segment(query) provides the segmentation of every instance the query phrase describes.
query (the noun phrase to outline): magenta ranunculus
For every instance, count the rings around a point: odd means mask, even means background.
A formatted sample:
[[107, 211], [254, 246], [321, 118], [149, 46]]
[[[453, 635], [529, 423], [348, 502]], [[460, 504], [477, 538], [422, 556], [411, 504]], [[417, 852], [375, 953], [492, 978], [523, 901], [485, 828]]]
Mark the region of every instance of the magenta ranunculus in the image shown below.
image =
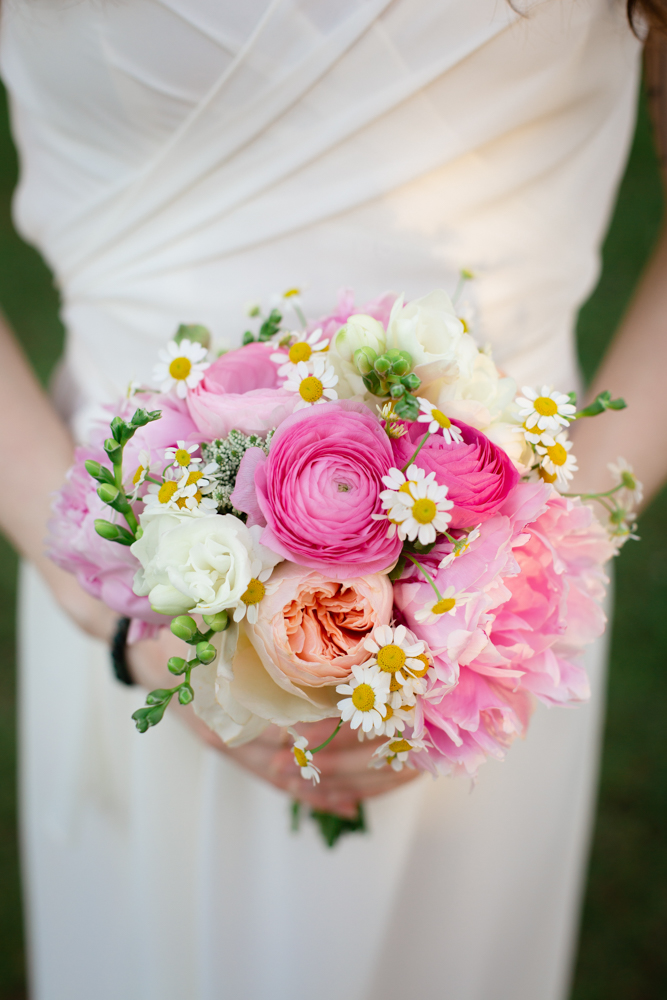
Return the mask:
[[[461, 443], [447, 444], [441, 433], [432, 434], [417, 456], [416, 464], [428, 473], [434, 471], [437, 484], [448, 486], [448, 497], [455, 505], [451, 510], [451, 528], [468, 528], [483, 522], [501, 507], [519, 480], [519, 475], [507, 453], [489, 440], [484, 433], [462, 422], [452, 421], [462, 431], [463, 439]], [[424, 424], [410, 423], [407, 435], [393, 441], [394, 465], [401, 468], [408, 462], [424, 435]]]
[[226, 437], [233, 428], [248, 434], [253, 433], [264, 434], [281, 423], [292, 411], [295, 397], [278, 387], [282, 380], [277, 377], [278, 365], [269, 358], [275, 351], [275, 344], [252, 343], [224, 354], [211, 365], [199, 385], [188, 393], [187, 405], [198, 431], [207, 438]]
[[319, 570], [335, 579], [343, 580], [389, 569], [398, 557], [402, 544], [397, 537], [387, 538], [387, 521], [373, 519], [372, 515], [381, 512], [379, 493], [384, 488], [381, 479], [394, 463], [390, 443], [380, 423], [364, 405], [350, 401], [338, 401], [301, 410], [286, 419], [275, 433], [267, 459], [247, 452], [239, 471], [233, 502], [241, 495], [248, 495], [249, 480], [252, 476], [259, 507], [267, 524], [261, 542], [293, 562]]

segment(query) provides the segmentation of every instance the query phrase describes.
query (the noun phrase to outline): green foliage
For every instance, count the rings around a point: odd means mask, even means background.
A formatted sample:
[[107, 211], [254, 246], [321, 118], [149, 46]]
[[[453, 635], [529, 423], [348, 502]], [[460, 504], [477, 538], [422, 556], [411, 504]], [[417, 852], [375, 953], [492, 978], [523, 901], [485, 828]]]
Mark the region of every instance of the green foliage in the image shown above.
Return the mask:
[[205, 463], [216, 462], [219, 470], [209, 475], [209, 479], [215, 484], [209, 495], [217, 501], [219, 513], [231, 513], [243, 520], [247, 521], [247, 515], [235, 509], [229, 500], [234, 489], [239, 468], [245, 452], [250, 448], [259, 447], [267, 454], [274, 431], [270, 431], [265, 437], [255, 434], [247, 435], [233, 428], [227, 438], [215, 440], [208, 444], [202, 444], [201, 450]]

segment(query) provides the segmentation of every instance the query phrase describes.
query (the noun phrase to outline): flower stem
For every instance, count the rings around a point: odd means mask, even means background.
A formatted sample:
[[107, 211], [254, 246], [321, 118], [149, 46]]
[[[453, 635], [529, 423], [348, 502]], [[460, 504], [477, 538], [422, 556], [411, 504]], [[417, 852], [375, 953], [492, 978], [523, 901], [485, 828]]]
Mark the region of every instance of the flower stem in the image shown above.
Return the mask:
[[623, 484], [621, 483], [615, 487], [606, 492], [594, 493], [564, 493], [560, 495], [568, 497], [578, 497], [582, 499], [598, 499], [611, 496], [623, 488]]
[[424, 437], [414, 453], [407, 463], [403, 466], [401, 471], [405, 473], [409, 466], [413, 463], [419, 452], [423, 446], [430, 435], [430, 431], [427, 431]]
[[433, 579], [424, 567], [408, 552], [404, 552], [405, 557], [411, 561], [418, 568], [434, 591], [439, 601], [443, 600], [442, 596], [437, 587]]
[[333, 733], [321, 744], [317, 747], [310, 750], [312, 754], [316, 753], [323, 749], [332, 741], [339, 731], [343, 724], [343, 721], [341, 717]]

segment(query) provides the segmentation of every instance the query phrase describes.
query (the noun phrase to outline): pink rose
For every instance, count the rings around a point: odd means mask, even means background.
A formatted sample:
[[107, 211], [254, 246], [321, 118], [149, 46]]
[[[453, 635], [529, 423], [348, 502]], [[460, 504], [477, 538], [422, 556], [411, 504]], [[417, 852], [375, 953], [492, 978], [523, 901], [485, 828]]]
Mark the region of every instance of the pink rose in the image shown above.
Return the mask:
[[278, 387], [277, 364], [270, 360], [270, 355], [275, 352], [275, 344], [252, 343], [220, 356], [207, 370], [202, 380], [195, 389], [188, 393], [187, 405], [198, 431], [206, 438], [226, 437], [232, 429], [238, 429], [247, 434], [254, 433], [265, 434], [293, 411], [294, 397]]
[[246, 496], [245, 510], [249, 509], [248, 494], [254, 484], [258, 508], [267, 524], [261, 542], [293, 562], [319, 570], [331, 578], [341, 580], [389, 569], [398, 557], [402, 544], [397, 537], [387, 538], [387, 521], [373, 520], [372, 514], [381, 512], [380, 492], [384, 487], [381, 480], [393, 463], [391, 445], [380, 423], [364, 405], [351, 401], [338, 401], [301, 410], [287, 418], [278, 429], [272, 441], [268, 457], [247, 452], [239, 470], [233, 503], [241, 502], [238, 497]]
[[[484, 433], [460, 421], [451, 421], [462, 431], [463, 439], [461, 443], [447, 444], [440, 433], [431, 435], [417, 456], [416, 464], [428, 473], [434, 471], [437, 484], [448, 486], [448, 497], [455, 505], [451, 510], [451, 528], [467, 528], [475, 526], [489, 517], [502, 506], [519, 480], [519, 475], [506, 452], [489, 440]], [[401, 468], [408, 462], [423, 437], [423, 424], [412, 422], [406, 435], [393, 441], [394, 465]]]

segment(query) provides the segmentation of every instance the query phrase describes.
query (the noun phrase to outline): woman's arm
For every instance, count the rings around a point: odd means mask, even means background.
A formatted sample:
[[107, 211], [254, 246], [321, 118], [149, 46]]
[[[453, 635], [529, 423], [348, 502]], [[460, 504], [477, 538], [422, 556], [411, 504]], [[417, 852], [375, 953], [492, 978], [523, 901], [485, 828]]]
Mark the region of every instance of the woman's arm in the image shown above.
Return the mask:
[[[627, 459], [645, 488], [645, 503], [651, 499], [667, 479], [667, 228], [665, 224], [652, 258], [619, 330], [605, 356], [591, 388], [590, 397], [605, 389], [625, 399], [628, 405], [626, 410], [578, 422], [575, 435], [575, 448], [580, 470], [572, 488], [581, 491], [601, 490], [612, 484], [606, 464], [620, 456]], [[664, 178], [667, 182], [667, 40], [651, 35], [646, 51], [646, 66], [651, 112]]]

